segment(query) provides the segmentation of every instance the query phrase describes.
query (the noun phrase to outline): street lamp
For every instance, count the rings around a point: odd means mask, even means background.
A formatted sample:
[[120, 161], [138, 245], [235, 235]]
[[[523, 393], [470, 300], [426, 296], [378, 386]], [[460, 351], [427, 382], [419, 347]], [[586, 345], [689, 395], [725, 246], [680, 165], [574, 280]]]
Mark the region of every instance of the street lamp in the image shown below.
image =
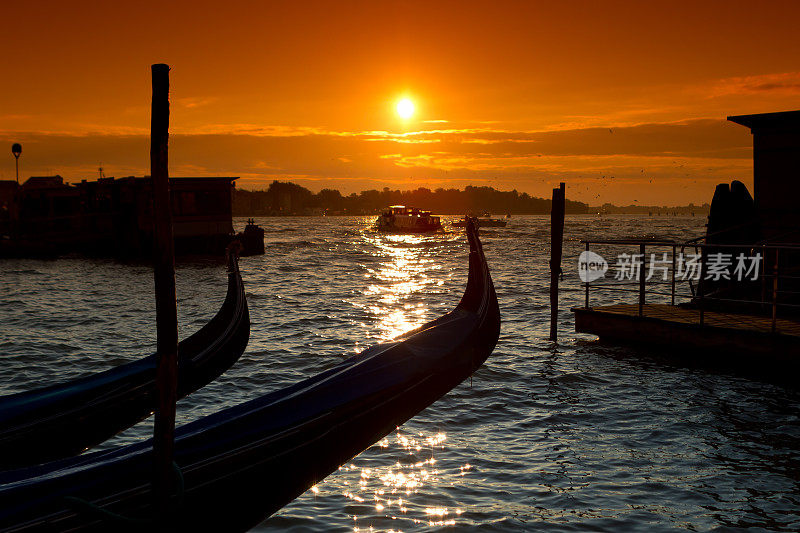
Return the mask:
[[16, 167], [16, 179], [18, 185], [19, 183], [19, 165], [18, 163], [22, 150], [21, 144], [17, 143], [14, 143], [11, 149], [12, 153], [15, 157]]

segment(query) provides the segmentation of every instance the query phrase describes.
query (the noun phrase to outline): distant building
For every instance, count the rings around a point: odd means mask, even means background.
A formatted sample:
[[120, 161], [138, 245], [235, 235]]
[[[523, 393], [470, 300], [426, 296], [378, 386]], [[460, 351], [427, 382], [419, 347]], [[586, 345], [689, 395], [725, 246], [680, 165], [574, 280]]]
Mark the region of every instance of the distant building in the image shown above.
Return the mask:
[[[233, 236], [231, 195], [236, 177], [178, 177], [170, 179], [172, 213], [176, 252], [185, 254], [202, 253], [212, 253], [223, 249]], [[110, 203], [115, 213], [114, 232], [125, 245], [132, 248], [133, 255], [148, 254], [152, 247], [153, 229], [152, 194], [152, 180], [148, 177], [126, 177], [106, 183], [101, 181], [82, 183], [77, 187], [86, 189], [85, 197], [94, 204], [100, 212], [106, 211], [106, 198], [111, 197]]]
[[4, 233], [10, 223], [12, 216], [12, 211], [15, 207], [16, 196], [19, 185], [13, 180], [0, 180], [0, 234]]
[[[102, 178], [96, 181], [85, 181], [75, 184], [65, 184], [60, 176], [30, 177], [19, 189], [0, 182], [0, 203], [9, 202], [4, 223], [0, 224], [3, 239], [0, 251], [3, 255], [76, 252], [126, 256], [146, 256], [152, 253], [153, 235], [153, 217], [152, 180], [148, 177]], [[232, 221], [232, 192], [236, 177], [170, 177], [171, 201], [176, 254], [220, 254], [234, 236]]]
[[20, 185], [16, 195], [16, 212], [12, 218], [9, 230], [11, 242], [24, 243], [25, 247], [39, 240], [48, 240], [47, 247], [62, 243], [71, 247], [77, 246], [79, 242], [90, 238], [87, 233], [90, 222], [91, 215], [82, 208], [79, 189], [64, 183], [62, 176], [33, 176]]
[[42, 189], [54, 189], [66, 187], [62, 178], [59, 174], [54, 176], [31, 176], [23, 185], [27, 190]]

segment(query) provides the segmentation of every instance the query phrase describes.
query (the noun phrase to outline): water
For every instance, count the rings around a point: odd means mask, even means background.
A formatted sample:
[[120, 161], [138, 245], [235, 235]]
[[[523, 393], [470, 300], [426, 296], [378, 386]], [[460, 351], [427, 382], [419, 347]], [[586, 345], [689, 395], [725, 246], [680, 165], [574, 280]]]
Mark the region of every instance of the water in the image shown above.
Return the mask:
[[[590, 336], [576, 335], [570, 309], [584, 302], [575, 268], [582, 238], [645, 236], [685, 238], [702, 233], [704, 218], [568, 216], [567, 220], [559, 346], [547, 342], [549, 217], [514, 217], [507, 228], [482, 231], [482, 237], [497, 289], [503, 321], [500, 342], [484, 366], [469, 380], [257, 527], [256, 531], [578, 531], [737, 530], [800, 530], [800, 408], [798, 390], [704, 367], [686, 367], [638, 349], [601, 346]], [[249, 347], [237, 364], [217, 380], [178, 404], [179, 425], [316, 373], [369, 346], [445, 313], [458, 301], [466, 280], [466, 240], [460, 231], [421, 237], [379, 235], [370, 229], [371, 218], [263, 218], [268, 255], [240, 260], [253, 323]], [[153, 352], [155, 346], [152, 273], [148, 265], [64, 257], [56, 261], [8, 260], [0, 261], [0, 346], [3, 352], [0, 394], [15, 392], [105, 369]], [[221, 262], [180, 263], [177, 272], [181, 337], [191, 334], [213, 315], [224, 297], [226, 280]], [[148, 437], [153, 425], [147, 420], [104, 446], [128, 443]]]

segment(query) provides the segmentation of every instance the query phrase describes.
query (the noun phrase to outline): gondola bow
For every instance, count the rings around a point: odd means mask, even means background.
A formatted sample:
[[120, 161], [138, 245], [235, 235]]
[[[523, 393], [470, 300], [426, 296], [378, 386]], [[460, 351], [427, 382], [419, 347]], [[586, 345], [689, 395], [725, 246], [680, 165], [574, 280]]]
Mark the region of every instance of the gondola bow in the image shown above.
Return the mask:
[[[0, 467], [31, 465], [75, 455], [104, 441], [147, 417], [154, 411], [157, 401], [155, 386], [156, 355], [151, 356], [76, 380], [0, 398]], [[228, 286], [225, 300], [217, 314], [202, 328], [179, 344], [178, 398], [184, 397], [212, 381], [237, 361], [247, 345], [250, 331], [249, 315], [242, 281], [235, 254], [228, 253]]]
[[[187, 424], [176, 431], [175, 460], [183, 479], [169, 527], [182, 531], [243, 531], [257, 524], [455, 387], [474, 372], [491, 353], [499, 337], [500, 317], [496, 295], [474, 223], [467, 227], [470, 249], [468, 286], [458, 306], [449, 313], [393, 341], [374, 346], [332, 368], [296, 384]], [[98, 530], [121, 526], [108, 513], [143, 519], [153, 516], [149, 476], [151, 465], [151, 442], [145, 442], [0, 476], [0, 526], [23, 530]]]

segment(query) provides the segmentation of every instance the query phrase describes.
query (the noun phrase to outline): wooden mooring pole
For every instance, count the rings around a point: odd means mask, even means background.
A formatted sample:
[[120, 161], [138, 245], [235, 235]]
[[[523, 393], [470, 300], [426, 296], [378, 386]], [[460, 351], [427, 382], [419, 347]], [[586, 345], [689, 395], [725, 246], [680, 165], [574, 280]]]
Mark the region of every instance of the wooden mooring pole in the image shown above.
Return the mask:
[[565, 208], [565, 183], [560, 183], [559, 188], [553, 190], [551, 209], [551, 247], [550, 270], [551, 275], [550, 294], [551, 317], [550, 324], [550, 333], [549, 340], [553, 341], [557, 341], [559, 279], [561, 275], [561, 263], [563, 248], [563, 239]]
[[153, 191], [154, 249], [154, 271], [157, 329], [157, 350], [158, 356], [156, 382], [158, 398], [154, 429], [154, 465], [153, 485], [157, 508], [161, 517], [166, 521], [169, 510], [169, 501], [175, 475], [172, 468], [177, 380], [177, 354], [178, 342], [173, 231], [171, 212], [168, 167], [169, 92], [169, 67], [165, 64], [153, 64], [152, 69], [151, 152], [151, 171]]

